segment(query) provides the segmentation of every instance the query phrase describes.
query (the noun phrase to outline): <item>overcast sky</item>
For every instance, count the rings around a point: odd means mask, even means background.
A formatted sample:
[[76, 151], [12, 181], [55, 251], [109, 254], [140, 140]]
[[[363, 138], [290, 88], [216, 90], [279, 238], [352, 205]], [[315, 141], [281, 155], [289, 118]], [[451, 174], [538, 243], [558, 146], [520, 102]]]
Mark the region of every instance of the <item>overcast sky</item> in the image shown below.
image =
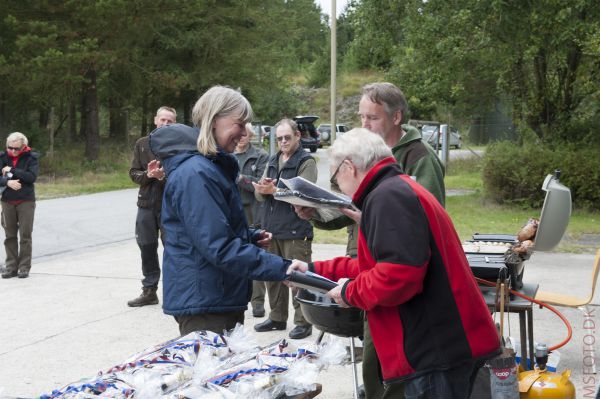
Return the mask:
[[[323, 12], [329, 15], [330, 15], [331, 9], [331, 0], [315, 0], [315, 4], [316, 3], [320, 5]], [[336, 0], [336, 16], [339, 16], [340, 14], [343, 10], [347, 3], [347, 0]]]

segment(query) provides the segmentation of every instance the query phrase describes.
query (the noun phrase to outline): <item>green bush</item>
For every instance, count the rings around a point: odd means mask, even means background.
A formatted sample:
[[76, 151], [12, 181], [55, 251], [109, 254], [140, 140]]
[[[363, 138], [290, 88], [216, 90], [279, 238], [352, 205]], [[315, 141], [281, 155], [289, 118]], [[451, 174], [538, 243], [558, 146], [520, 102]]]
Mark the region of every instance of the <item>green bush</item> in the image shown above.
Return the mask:
[[540, 143], [526, 143], [522, 145], [512, 142], [499, 142], [489, 146], [484, 159], [483, 174], [483, 181], [487, 196], [500, 203], [510, 203], [537, 208], [541, 206], [544, 200], [545, 192], [541, 189], [541, 185], [546, 175], [553, 173], [557, 168], [562, 171], [560, 182], [570, 188], [574, 206], [594, 210], [600, 210], [600, 157], [596, 154], [600, 153], [600, 148], [593, 146], [575, 145], [551, 148]]

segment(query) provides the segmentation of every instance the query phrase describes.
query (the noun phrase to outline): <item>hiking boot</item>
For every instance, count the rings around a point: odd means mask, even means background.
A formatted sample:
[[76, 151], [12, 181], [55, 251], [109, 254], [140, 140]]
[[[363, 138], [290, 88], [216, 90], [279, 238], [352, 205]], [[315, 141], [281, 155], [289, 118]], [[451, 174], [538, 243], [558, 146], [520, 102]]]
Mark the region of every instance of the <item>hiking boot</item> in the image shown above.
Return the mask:
[[29, 276], [29, 271], [23, 270], [19, 270], [18, 273], [18, 278], [28, 278]]
[[15, 271], [4, 270], [1, 275], [2, 278], [5, 279], [16, 277], [17, 277], [18, 273], [19, 272]]
[[156, 293], [158, 288], [142, 288], [142, 293], [139, 297], [132, 300], [128, 301], [128, 306], [133, 307], [139, 307], [147, 305], [154, 305], [159, 303], [159, 301]]

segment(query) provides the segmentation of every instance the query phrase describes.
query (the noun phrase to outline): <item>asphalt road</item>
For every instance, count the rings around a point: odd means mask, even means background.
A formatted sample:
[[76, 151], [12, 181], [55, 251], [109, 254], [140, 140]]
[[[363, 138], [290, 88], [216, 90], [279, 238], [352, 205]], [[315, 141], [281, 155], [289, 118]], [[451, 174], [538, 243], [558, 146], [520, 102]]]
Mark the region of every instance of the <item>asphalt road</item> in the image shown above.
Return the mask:
[[[37, 259], [49, 256], [93, 248], [109, 244], [122, 242], [134, 238], [134, 231], [136, 211], [137, 188], [93, 194], [38, 201], [35, 216], [33, 238], [33, 258]], [[317, 160], [318, 172], [318, 185], [329, 189], [330, 168], [328, 155], [326, 149], [319, 149], [314, 155]], [[451, 150], [451, 159], [468, 157], [473, 155], [468, 149]], [[0, 262], [4, 262], [5, 255], [4, 246], [0, 244]], [[0, 228], [0, 239], [4, 240], [4, 230]]]
[[[33, 258], [36, 259], [81, 250], [90, 249], [108, 244], [117, 243], [133, 239], [135, 226], [137, 189], [129, 189], [88, 195], [47, 200], [37, 201], [34, 224], [33, 241]], [[5, 253], [4, 246], [0, 244], [0, 258], [4, 263]], [[4, 240], [4, 230], [0, 228], [0, 237]]]

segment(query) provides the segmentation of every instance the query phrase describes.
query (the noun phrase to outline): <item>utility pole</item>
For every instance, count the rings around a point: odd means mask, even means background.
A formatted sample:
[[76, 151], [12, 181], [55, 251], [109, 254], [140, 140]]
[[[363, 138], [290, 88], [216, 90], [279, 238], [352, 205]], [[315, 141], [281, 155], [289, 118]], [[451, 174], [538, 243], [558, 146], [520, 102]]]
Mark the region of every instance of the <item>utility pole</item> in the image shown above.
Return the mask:
[[330, 74], [331, 84], [330, 83], [331, 91], [330, 97], [331, 101], [330, 104], [331, 142], [332, 145], [336, 138], [336, 65], [337, 49], [336, 34], [336, 0], [331, 0], [331, 47], [331, 70]]

